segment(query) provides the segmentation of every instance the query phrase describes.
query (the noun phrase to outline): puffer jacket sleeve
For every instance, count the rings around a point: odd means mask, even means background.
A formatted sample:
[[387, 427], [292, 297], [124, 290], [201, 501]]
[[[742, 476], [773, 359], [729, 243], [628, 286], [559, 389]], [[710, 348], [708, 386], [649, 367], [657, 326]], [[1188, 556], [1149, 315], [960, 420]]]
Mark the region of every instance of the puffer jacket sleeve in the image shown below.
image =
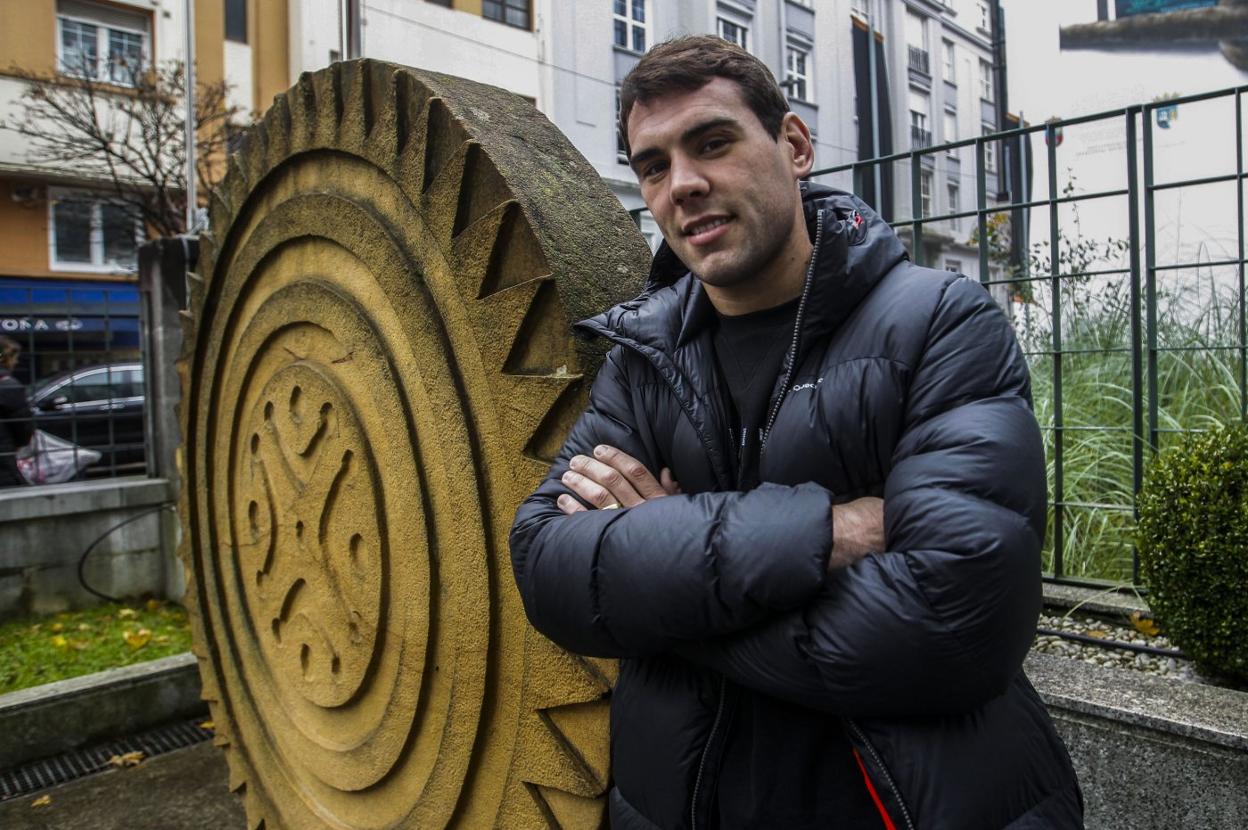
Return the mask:
[[833, 573], [807, 606], [730, 637], [682, 644], [676, 651], [763, 693], [844, 715], [915, 715], [967, 711], [1003, 692], [1020, 667], [1032, 639], [1041, 602], [1040, 551], [1047, 518], [1043, 442], [1031, 408], [1028, 370], [1008, 321], [980, 285], [961, 277], [946, 288], [932, 320], [924, 353], [912, 376], [905, 411], [905, 430], [896, 450], [884, 493], [887, 552], [869, 555], [850, 568]]
[[808, 603], [823, 585], [831, 542], [831, 494], [819, 485], [767, 486], [747, 493], [725, 492], [658, 498], [629, 509], [582, 511], [568, 517], [555, 506], [559, 495], [572, 493], [559, 481], [573, 455], [590, 453], [597, 444], [610, 444], [652, 465], [636, 424], [632, 386], [625, 370], [625, 356], [617, 346], [608, 356], [592, 388], [588, 408], [577, 421], [543, 484], [519, 507], [510, 537], [513, 571], [529, 620], [538, 630], [568, 650], [594, 656], [638, 656], [666, 651], [676, 641], [713, 637], [737, 631]]

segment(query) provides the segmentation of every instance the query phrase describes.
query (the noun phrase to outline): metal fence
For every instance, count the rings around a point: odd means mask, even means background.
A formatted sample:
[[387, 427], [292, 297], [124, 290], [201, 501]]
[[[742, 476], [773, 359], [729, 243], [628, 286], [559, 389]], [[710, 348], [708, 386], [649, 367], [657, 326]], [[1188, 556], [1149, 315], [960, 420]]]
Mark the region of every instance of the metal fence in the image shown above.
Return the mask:
[[[22, 347], [12, 378], [24, 387], [29, 410], [0, 412], [0, 427], [19, 440], [32, 430], [40, 430], [73, 445], [66, 452], [76, 471], [71, 480], [147, 473], [145, 431], [145, 387], [139, 287], [135, 285], [73, 281], [0, 279], [0, 333]], [[0, 465], [14, 473], [15, 451], [0, 452]], [[48, 465], [40, 464], [40, 471], [46, 474]]]
[[[1133, 544], [1136, 499], [1149, 458], [1181, 434], [1244, 418], [1248, 410], [1248, 338], [1245, 334], [1245, 226], [1243, 98], [1248, 86], [1142, 104], [1078, 118], [1051, 121], [929, 147], [915, 140], [910, 151], [815, 171], [813, 176], [863, 192], [893, 180], [905, 218], [888, 217], [919, 264], [950, 267], [980, 278], [1011, 317], [1031, 367], [1036, 410], [1045, 438], [1051, 501], [1045, 565], [1049, 579], [1071, 583], [1137, 585], [1140, 568]], [[973, 186], [974, 206], [962, 209], [963, 184]]]

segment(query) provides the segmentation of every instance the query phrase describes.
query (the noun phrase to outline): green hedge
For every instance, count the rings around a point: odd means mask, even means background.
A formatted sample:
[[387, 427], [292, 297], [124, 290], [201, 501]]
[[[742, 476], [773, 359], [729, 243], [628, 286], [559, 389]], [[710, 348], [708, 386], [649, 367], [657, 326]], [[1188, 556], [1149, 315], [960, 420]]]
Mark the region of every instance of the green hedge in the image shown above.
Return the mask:
[[1176, 447], [1159, 455], [1147, 471], [1139, 500], [1138, 548], [1144, 581], [1150, 589], [1149, 604], [1168, 634], [1203, 670], [1248, 683], [1248, 427], [1238, 425], [1187, 436]]

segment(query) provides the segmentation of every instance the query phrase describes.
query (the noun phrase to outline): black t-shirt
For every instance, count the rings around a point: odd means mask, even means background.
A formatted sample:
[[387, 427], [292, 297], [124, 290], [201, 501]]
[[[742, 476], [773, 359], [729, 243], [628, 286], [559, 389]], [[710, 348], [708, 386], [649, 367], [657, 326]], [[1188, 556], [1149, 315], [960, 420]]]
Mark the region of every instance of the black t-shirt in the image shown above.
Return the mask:
[[[798, 298], [773, 308], [738, 316], [718, 315], [713, 341], [717, 362], [734, 420], [736, 450], [738, 454], [738, 487], [746, 490], [758, 485], [758, 454], [760, 438], [770, 412], [771, 395], [782, 369], [784, 357], [792, 342]], [[789, 794], [800, 793], [799, 803], [767, 804], [777, 825], [795, 826], [778, 817], [801, 814], [816, 804], [833, 805], [840, 818], [837, 828], [881, 828], [882, 821], [865, 787], [863, 776], [854, 758], [852, 746], [840, 725], [829, 717], [820, 744], [820, 758], [798, 766], [823, 775], [798, 781], [772, 782]], [[765, 792], [742, 792], [732, 781], [767, 782], [768, 759], [791, 751], [783, 734], [771, 728], [769, 707], [736, 709], [730, 740], [746, 742], [754, 752], [729, 752], [721, 776], [712, 826], [760, 819], [741, 815], [742, 805], [768, 802]]]
[[[735, 436], [734, 444], [739, 455], [745, 454], [747, 462], [751, 462], [757, 451], [761, 431], [766, 425], [772, 392], [781, 370], [785, 354], [792, 340], [794, 322], [799, 301], [795, 299], [775, 307], [742, 315], [732, 316], [717, 314], [717, 324], [713, 339], [719, 370], [729, 393]], [[740, 469], [753, 467], [752, 463], [740, 463]], [[745, 482], [738, 482], [744, 488], [750, 486]]]

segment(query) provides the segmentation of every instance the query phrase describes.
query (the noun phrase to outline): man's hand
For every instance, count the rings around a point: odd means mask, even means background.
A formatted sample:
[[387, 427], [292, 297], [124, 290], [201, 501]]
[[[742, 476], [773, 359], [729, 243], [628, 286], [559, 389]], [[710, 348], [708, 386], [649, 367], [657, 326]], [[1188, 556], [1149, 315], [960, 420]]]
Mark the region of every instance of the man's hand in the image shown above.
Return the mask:
[[870, 553], [884, 551], [885, 545], [883, 515], [883, 500], [875, 497], [863, 497], [850, 502], [832, 507], [833, 535], [833, 545], [828, 564], [829, 571], [848, 567]]
[[[596, 508], [631, 507], [651, 499], [677, 494], [681, 492], [669, 469], [663, 468], [657, 481], [640, 461], [617, 449], [606, 445], [594, 447], [593, 457], [577, 455], [569, 460], [569, 469], [562, 477], [562, 483]], [[561, 495], [557, 501], [558, 508], [568, 515], [587, 509], [577, 499], [567, 495]]]

